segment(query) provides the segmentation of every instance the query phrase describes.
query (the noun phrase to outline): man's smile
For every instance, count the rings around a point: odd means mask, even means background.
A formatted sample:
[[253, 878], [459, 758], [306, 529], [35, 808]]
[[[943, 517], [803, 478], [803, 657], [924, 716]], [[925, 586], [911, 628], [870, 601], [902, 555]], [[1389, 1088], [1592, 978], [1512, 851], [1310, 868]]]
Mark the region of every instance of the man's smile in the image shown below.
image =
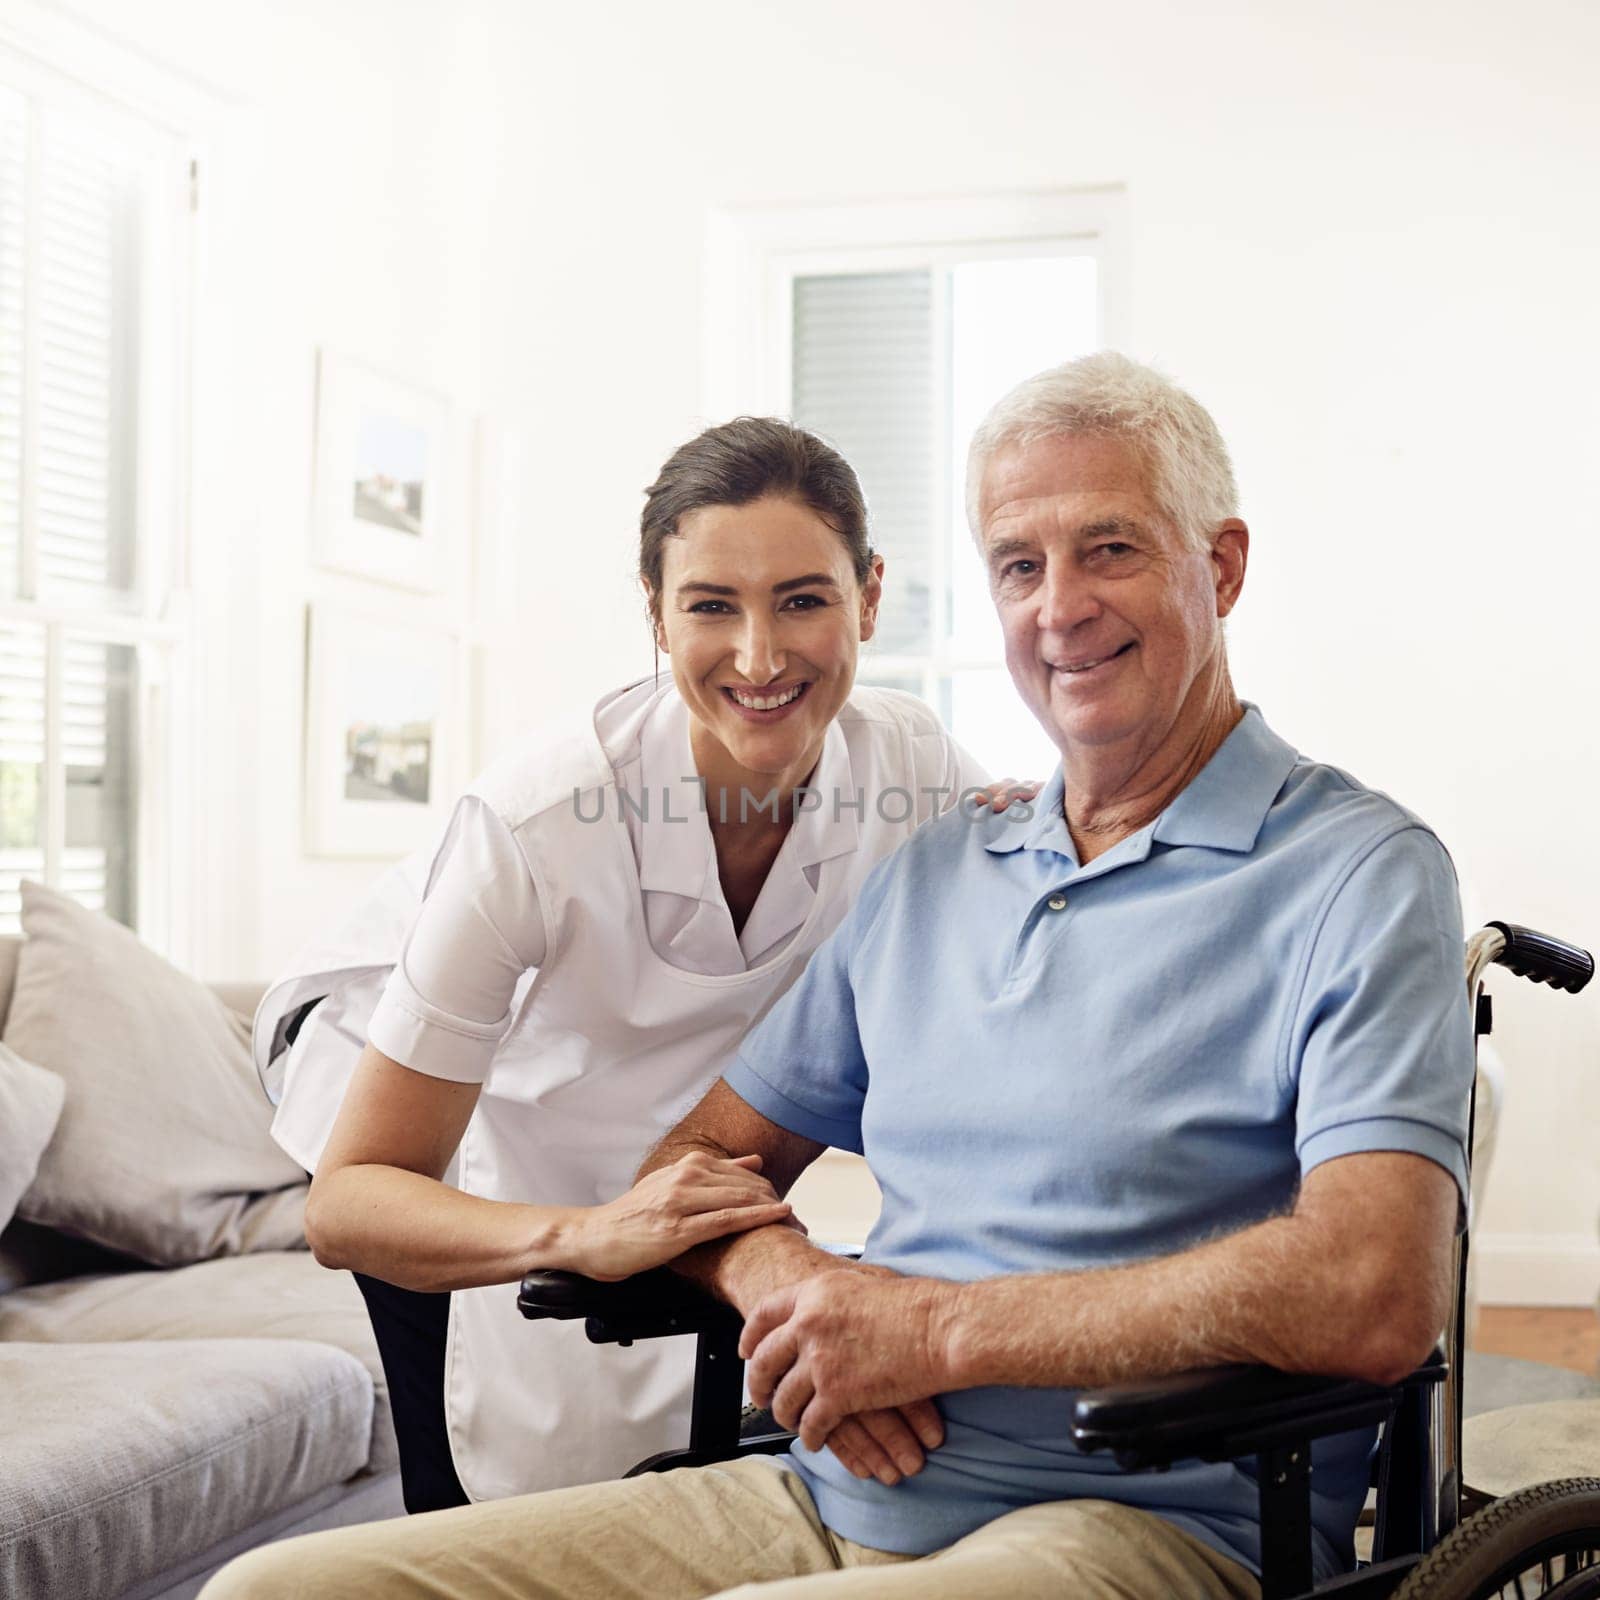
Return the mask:
[[1082, 656], [1071, 660], [1045, 663], [1052, 671], [1076, 677], [1080, 677], [1094, 672], [1121, 658], [1136, 648], [1136, 641], [1130, 641], [1111, 652], [1092, 656]]

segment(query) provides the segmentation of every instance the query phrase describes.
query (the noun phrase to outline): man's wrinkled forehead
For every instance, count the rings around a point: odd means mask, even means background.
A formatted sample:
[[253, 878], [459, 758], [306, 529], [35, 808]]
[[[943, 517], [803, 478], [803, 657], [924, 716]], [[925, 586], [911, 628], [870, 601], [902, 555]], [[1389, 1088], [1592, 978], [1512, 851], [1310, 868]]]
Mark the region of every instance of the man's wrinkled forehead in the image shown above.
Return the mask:
[[[1008, 521], [1006, 508], [1001, 507], [987, 525], [983, 545], [984, 554], [993, 561], [1024, 553], [1037, 545], [1038, 517], [1013, 515]], [[1087, 513], [1081, 517], [1069, 519], [1063, 531], [1081, 543], [1113, 539], [1133, 539], [1150, 533], [1151, 525], [1148, 521], [1117, 513], [1095, 515]]]
[[1038, 518], [1077, 525], [1120, 516], [1138, 520], [1145, 506], [1154, 512], [1144, 457], [1129, 441], [1106, 435], [1065, 434], [1000, 447], [985, 463], [979, 494], [979, 525], [986, 544], [1000, 525]]

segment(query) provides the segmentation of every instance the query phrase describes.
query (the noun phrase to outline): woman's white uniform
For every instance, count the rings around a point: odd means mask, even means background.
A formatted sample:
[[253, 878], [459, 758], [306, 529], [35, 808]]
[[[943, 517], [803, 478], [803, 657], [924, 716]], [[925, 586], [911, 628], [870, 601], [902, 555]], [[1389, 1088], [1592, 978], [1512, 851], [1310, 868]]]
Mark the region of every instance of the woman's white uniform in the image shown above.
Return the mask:
[[[390, 871], [344, 930], [304, 953], [266, 996], [255, 1020], [256, 1060], [279, 1107], [273, 1133], [288, 1152], [314, 1171], [364, 1038], [415, 1071], [484, 1085], [449, 1178], [471, 1194], [528, 1203], [594, 1206], [627, 1190], [644, 1152], [693, 1105], [853, 902], [867, 874], [919, 824], [986, 780], [922, 701], [894, 691], [857, 688], [830, 728], [805, 800], [743, 930], [736, 936], [722, 895], [708, 821], [690, 753], [688, 712], [673, 686], [644, 683], [614, 693], [573, 725], [533, 737], [477, 780], [462, 799], [426, 874], [418, 856]], [[648, 1341], [626, 1349], [588, 1345], [580, 1323], [528, 1323], [516, 1312], [514, 1283], [452, 1293], [444, 1398], [455, 1471], [473, 1501], [600, 1479], [686, 1439], [692, 1356], [689, 1340]], [[274, 1049], [295, 1009], [324, 994], [287, 1053]]]

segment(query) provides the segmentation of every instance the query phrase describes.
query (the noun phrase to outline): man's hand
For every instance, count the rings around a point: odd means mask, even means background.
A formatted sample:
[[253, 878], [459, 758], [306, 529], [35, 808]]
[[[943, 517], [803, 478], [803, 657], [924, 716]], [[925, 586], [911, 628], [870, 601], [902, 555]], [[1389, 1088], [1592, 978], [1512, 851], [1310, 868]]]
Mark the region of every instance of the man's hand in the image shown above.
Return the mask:
[[[927, 1451], [943, 1443], [943, 1419], [929, 1398], [919, 1394], [901, 1405], [875, 1408], [845, 1417], [824, 1441], [841, 1463], [857, 1478], [875, 1477], [889, 1487], [922, 1469]], [[736, 1300], [748, 1321], [764, 1303], [774, 1302], [824, 1278], [849, 1277], [896, 1282], [902, 1281], [892, 1270], [806, 1245], [788, 1252], [780, 1270], [788, 1276], [755, 1297]]]
[[[908, 1279], [873, 1269], [823, 1273], [770, 1294], [750, 1313], [741, 1338], [740, 1353], [747, 1361], [752, 1399], [771, 1408], [781, 1425], [795, 1429], [808, 1449], [827, 1445], [856, 1476], [872, 1474], [888, 1484], [921, 1469], [924, 1451], [942, 1442], [942, 1422], [929, 1397], [950, 1386], [944, 1348], [945, 1286], [932, 1279]], [[877, 1456], [885, 1452], [892, 1463], [887, 1474]]]
[[[862, 1264], [810, 1245], [792, 1217], [785, 1226], [757, 1227], [690, 1250], [672, 1262], [672, 1267], [748, 1316], [767, 1298], [819, 1276], [897, 1277], [887, 1269]], [[667, 1166], [691, 1149], [726, 1159], [746, 1150], [761, 1154], [764, 1172], [780, 1196], [826, 1146], [786, 1130], [759, 1114], [719, 1079], [695, 1109], [647, 1157], [640, 1176]], [[857, 1477], [875, 1476], [887, 1484], [922, 1469], [925, 1451], [943, 1442], [943, 1421], [926, 1396], [936, 1392], [930, 1387], [901, 1407], [882, 1408], [842, 1419], [826, 1442], [840, 1460]]]

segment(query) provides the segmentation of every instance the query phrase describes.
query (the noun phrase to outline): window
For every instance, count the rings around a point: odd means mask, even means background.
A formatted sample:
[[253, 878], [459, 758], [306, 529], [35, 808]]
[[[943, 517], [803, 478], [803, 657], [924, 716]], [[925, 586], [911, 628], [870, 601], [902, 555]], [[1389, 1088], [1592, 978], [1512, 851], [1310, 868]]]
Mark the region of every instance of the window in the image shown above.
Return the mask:
[[876, 641], [862, 654], [860, 681], [908, 689], [928, 699], [962, 742], [997, 775], [1042, 776], [1058, 757], [1009, 682], [985, 575], [970, 536], [964, 507], [966, 450], [988, 407], [1022, 377], [1114, 341], [1121, 300], [1114, 195], [1099, 193], [720, 218], [712, 231], [713, 306], [723, 305], [722, 322], [742, 317], [764, 356], [742, 359], [726, 331], [709, 353], [712, 372], [727, 388], [715, 415], [758, 406], [790, 415], [837, 446], [857, 470], [867, 497], [875, 544], [886, 560], [885, 594]]
[[181, 606], [183, 405], [182, 340], [186, 295], [189, 159], [176, 136], [52, 73], [30, 57], [0, 48], [0, 932], [17, 932], [22, 878], [40, 879], [162, 942], [170, 911], [166, 890], [173, 821], [157, 803], [174, 756], [161, 697], [190, 641]]

